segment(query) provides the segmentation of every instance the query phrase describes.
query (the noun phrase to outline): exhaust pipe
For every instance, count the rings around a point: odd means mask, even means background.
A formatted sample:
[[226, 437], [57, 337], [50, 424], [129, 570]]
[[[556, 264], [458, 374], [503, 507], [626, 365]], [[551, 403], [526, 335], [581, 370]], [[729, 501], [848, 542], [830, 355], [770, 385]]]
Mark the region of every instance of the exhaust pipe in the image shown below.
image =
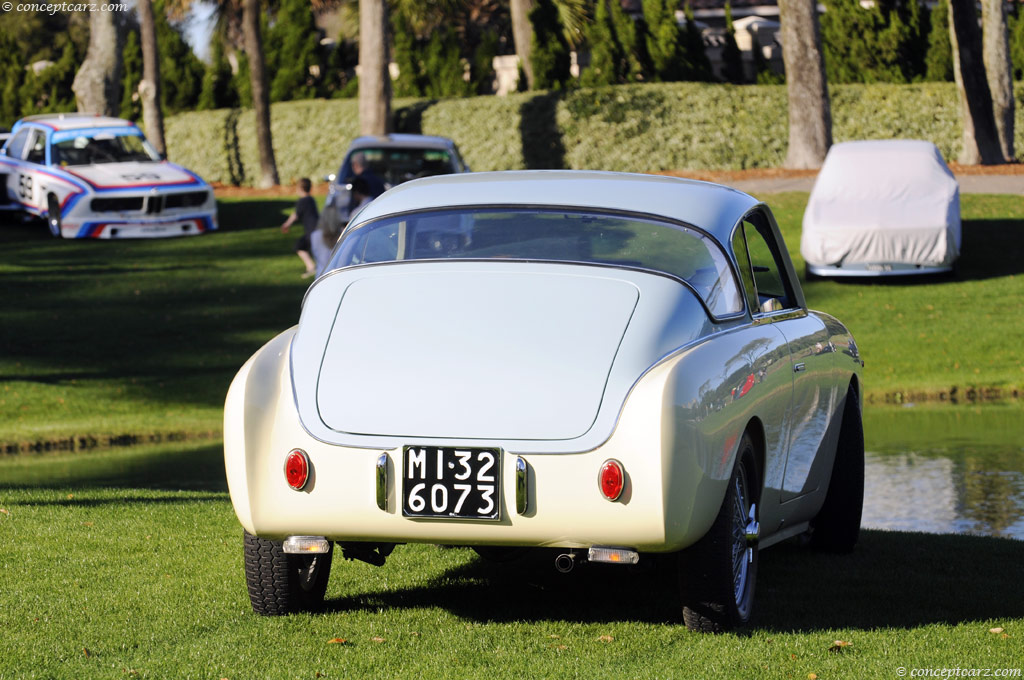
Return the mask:
[[575, 552], [559, 554], [555, 559], [555, 569], [561, 573], [566, 574], [572, 571], [575, 565]]

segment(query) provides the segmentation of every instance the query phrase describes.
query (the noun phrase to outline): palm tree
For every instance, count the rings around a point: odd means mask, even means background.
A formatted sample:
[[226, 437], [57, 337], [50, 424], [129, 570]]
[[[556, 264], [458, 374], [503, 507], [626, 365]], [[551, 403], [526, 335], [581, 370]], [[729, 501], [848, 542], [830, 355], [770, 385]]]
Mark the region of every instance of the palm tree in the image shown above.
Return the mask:
[[89, 13], [90, 38], [86, 56], [73, 81], [72, 89], [75, 94], [79, 111], [104, 115], [117, 115], [119, 107], [119, 93], [122, 65], [122, 55], [123, 33], [119, 24], [117, 13], [112, 11], [97, 11]]
[[981, 52], [981, 40], [974, 0], [950, 0], [950, 35], [953, 54], [955, 79], [961, 102], [961, 116], [963, 132], [959, 161], [964, 164], [996, 164], [1004, 162], [993, 111], [992, 100]]
[[391, 122], [391, 90], [388, 57], [387, 28], [387, 0], [359, 0], [360, 29], [359, 44], [359, 112], [361, 133], [367, 135], [383, 135], [389, 133]]
[[139, 84], [138, 89], [142, 105], [143, 121], [148, 139], [162, 156], [166, 156], [166, 145], [164, 135], [164, 126], [160, 92], [160, 73], [159, 54], [152, 0], [137, 0], [136, 7], [140, 26], [141, 46], [143, 65], [143, 77]]
[[823, 59], [816, 0], [779, 0], [781, 34], [788, 98], [789, 134], [788, 149], [785, 166], [791, 168], [819, 168], [832, 142], [830, 102]]

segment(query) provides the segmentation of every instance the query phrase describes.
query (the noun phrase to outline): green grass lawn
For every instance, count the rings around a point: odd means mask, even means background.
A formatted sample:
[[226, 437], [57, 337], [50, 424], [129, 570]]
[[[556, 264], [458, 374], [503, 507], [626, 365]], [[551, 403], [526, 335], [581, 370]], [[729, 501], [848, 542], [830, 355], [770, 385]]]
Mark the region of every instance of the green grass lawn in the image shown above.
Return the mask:
[[[56, 241], [46, 237], [44, 227], [4, 223], [0, 229], [0, 348], [0, 413], [0, 451], [13, 451], [37, 443], [68, 447], [120, 438], [219, 437], [224, 394], [236, 370], [264, 342], [296, 322], [307, 282], [299, 278], [303, 267], [292, 251], [295, 235], [282, 235], [276, 227], [294, 205], [292, 199], [220, 201], [221, 232], [200, 237], [171, 240], [98, 242]], [[956, 277], [895, 283], [812, 281], [805, 286], [809, 306], [834, 314], [852, 328], [866, 360], [864, 385], [872, 402], [899, 401], [952, 393], [962, 401], [975, 389], [1011, 395], [1024, 385], [1020, 320], [1024, 314], [1024, 203], [1017, 196], [963, 196], [964, 254]], [[800, 271], [799, 231], [807, 194], [768, 195]]]
[[478, 678], [598, 677], [603, 678], [896, 678], [899, 668], [1021, 668], [1024, 657], [1024, 600], [1020, 596], [1018, 565], [1024, 560], [1024, 542], [991, 538], [868, 531], [853, 556], [826, 556], [789, 543], [762, 554], [753, 627], [736, 634], [709, 636], [688, 633], [681, 624], [672, 570], [662, 563], [640, 573], [609, 566], [581, 567], [566, 577], [555, 572], [549, 559], [503, 566], [484, 562], [468, 549], [400, 545], [382, 569], [336, 556], [324, 612], [266, 619], [251, 613], [242, 572], [242, 535], [226, 493], [219, 442], [196, 442], [72, 454], [0, 456], [0, 679], [15, 678]]
[[[950, 393], [961, 400], [969, 398], [969, 392], [998, 392], [1002, 397], [1020, 393], [1024, 384], [1024, 354], [1021, 350], [1024, 310], [1024, 202], [1018, 196], [966, 195], [962, 197], [963, 238], [962, 255], [954, 276], [936, 278], [856, 281], [815, 280], [803, 283], [808, 306], [834, 315], [846, 323], [856, 338], [866, 362], [864, 382], [867, 395], [878, 401], [901, 401]], [[801, 224], [807, 193], [769, 195], [765, 198], [775, 213], [796, 266], [803, 273], [804, 262], [799, 252]]]

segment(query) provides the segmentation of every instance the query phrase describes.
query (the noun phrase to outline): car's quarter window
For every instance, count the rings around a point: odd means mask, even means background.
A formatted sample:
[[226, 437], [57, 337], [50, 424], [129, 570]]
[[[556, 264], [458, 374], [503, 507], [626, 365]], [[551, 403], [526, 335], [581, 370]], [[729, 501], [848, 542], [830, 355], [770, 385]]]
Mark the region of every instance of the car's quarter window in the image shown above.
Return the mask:
[[576, 209], [544, 209], [488, 208], [429, 211], [379, 219], [344, 233], [332, 259], [329, 269], [359, 264], [400, 260], [446, 259], [501, 259], [579, 262], [654, 270], [685, 281], [699, 294], [713, 315], [720, 317], [741, 313], [743, 306], [740, 290], [725, 254], [711, 239], [696, 229], [648, 218], [594, 212]]
[[[751, 311], [774, 311], [774, 309], [789, 309], [797, 306], [796, 298], [783, 275], [782, 263], [778, 248], [769, 225], [762, 214], [753, 213], [743, 220], [734, 237], [734, 249], [741, 267], [749, 264], [751, 276], [743, 275], [744, 283], [749, 287], [752, 280], [758, 307]], [[744, 242], [746, 247], [745, 258], [740, 256]]]
[[45, 144], [46, 146], [45, 133], [41, 130], [33, 130], [28, 142], [26, 149], [25, 158], [26, 161], [38, 164], [45, 164]]
[[30, 128], [21, 128], [10, 140], [6, 148], [6, 152], [9, 157], [17, 159], [22, 159], [24, 150], [30, 134], [33, 130]]

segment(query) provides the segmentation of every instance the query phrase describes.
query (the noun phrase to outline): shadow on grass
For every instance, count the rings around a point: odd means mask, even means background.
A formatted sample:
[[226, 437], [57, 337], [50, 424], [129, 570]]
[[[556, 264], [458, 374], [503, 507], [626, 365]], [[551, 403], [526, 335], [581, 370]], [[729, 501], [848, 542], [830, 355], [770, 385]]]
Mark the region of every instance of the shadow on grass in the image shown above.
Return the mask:
[[[855, 553], [844, 556], [823, 555], [790, 542], [761, 553], [753, 630], [805, 632], [843, 628], [865, 629], [900, 628], [1024, 617], [1024, 600], [1012, 594], [1019, 592], [1015, 567], [1024, 559], [1024, 542], [982, 537], [865, 531]], [[329, 601], [327, 610], [337, 612], [438, 607], [475, 622], [499, 622], [555, 620], [589, 623], [632, 621], [673, 624], [682, 622], [675, 578], [670, 559], [655, 560], [654, 568], [638, 573], [617, 566], [583, 565], [567, 576], [555, 573], [551, 559], [495, 564], [479, 560], [450, 571], [420, 587], [396, 591], [361, 594]]]
[[961, 256], [955, 264], [953, 273], [930, 275], [855, 277], [835, 277], [829, 278], [841, 284], [893, 286], [914, 286], [959, 281], [977, 281], [1014, 275], [1024, 273], [1024, 220], [964, 220], [962, 228]]
[[[94, 452], [55, 455], [43, 454], [0, 458], [0, 489], [57, 490], [73, 489], [77, 491], [120, 489], [130, 490], [203, 491], [216, 492], [208, 500], [227, 500], [227, 486], [224, 467], [223, 446], [219, 443], [177, 443], [117, 448]], [[120, 497], [92, 501], [85, 499], [60, 499], [44, 502], [51, 505], [114, 504], [133, 501]], [[140, 503], [154, 502], [152, 498], [137, 498]], [[37, 499], [32, 504], [41, 504]]]

